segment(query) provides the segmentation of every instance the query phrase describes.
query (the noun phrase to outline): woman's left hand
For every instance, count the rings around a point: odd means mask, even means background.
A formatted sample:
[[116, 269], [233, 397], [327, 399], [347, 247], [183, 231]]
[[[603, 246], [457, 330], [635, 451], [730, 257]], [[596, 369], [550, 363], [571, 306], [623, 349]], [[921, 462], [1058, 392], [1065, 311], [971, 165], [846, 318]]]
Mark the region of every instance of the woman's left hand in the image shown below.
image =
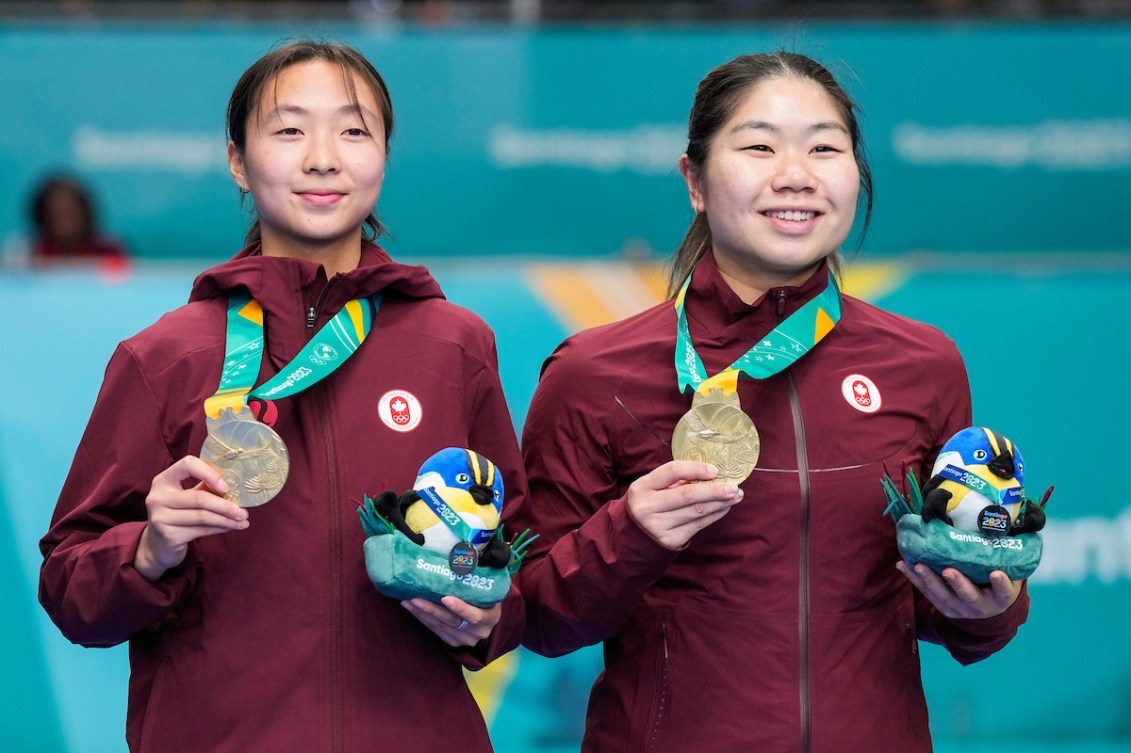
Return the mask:
[[978, 586], [954, 568], [944, 568], [940, 575], [921, 563], [913, 567], [901, 560], [896, 567], [945, 617], [957, 619], [984, 619], [1001, 614], [1012, 605], [1020, 593], [1021, 581], [1013, 582], [1003, 571], [993, 571], [990, 576], [990, 586]]
[[444, 596], [440, 605], [422, 598], [415, 598], [402, 601], [402, 605], [423, 624], [449, 645], [454, 647], [475, 645], [488, 637], [501, 617], [501, 606], [497, 604], [485, 609], [474, 606], [454, 596]]

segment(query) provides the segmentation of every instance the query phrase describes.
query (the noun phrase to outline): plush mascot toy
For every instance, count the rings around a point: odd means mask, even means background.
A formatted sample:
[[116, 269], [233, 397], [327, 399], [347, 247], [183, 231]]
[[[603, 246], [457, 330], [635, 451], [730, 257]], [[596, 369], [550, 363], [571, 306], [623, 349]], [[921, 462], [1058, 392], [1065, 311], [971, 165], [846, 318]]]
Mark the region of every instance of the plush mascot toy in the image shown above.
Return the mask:
[[922, 516], [925, 523], [937, 517], [957, 529], [980, 532], [990, 537], [1036, 532], [1044, 528], [1045, 516], [1042, 507], [1029, 503], [1024, 497], [1024, 464], [1020, 450], [1007, 439], [991, 429], [971, 427], [958, 432], [944, 445], [932, 470], [932, 477], [924, 486]]
[[889, 504], [886, 510], [897, 522], [897, 544], [903, 557], [910, 563], [923, 562], [937, 571], [953, 566], [976, 583], [988, 584], [991, 571], [1002, 570], [1013, 580], [1028, 578], [1039, 563], [1042, 551], [1040, 532], [1045, 523], [1044, 507], [1053, 490], [1050, 486], [1039, 505], [1024, 497], [1024, 465], [1020, 451], [1013, 443], [993, 430], [970, 426], [951, 437], [941, 450], [926, 484], [920, 489], [912, 473], [907, 475], [910, 502], [900, 493], [889, 474], [882, 481]]
[[[390, 498], [378, 501], [378, 510], [392, 521], [409, 539], [426, 548], [446, 555], [462, 542], [469, 543], [475, 548], [479, 561], [489, 567], [504, 567], [510, 560], [510, 550], [495, 534], [500, 522], [504, 490], [501, 476], [492, 462], [476, 452], [459, 448], [448, 448], [435, 454], [422, 465], [412, 491], [402, 494], [394, 507]], [[457, 521], [449, 513], [453, 513], [461, 520]]]
[[532, 539], [523, 534], [512, 545], [504, 542], [500, 519], [505, 494], [501, 474], [490, 460], [470, 449], [448, 447], [424, 461], [412, 489], [400, 495], [388, 490], [371, 499], [366, 496], [358, 512], [367, 537], [365, 544], [367, 571], [378, 590], [397, 599], [421, 596], [436, 601], [449, 593], [477, 606], [488, 606], [502, 599], [509, 587], [510, 575], [517, 570]]

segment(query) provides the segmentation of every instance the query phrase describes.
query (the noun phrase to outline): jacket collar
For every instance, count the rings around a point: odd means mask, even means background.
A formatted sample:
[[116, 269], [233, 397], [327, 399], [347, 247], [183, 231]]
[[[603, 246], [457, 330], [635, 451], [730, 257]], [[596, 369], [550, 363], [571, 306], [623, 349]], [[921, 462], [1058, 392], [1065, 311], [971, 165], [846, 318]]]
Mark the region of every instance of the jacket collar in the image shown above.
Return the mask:
[[767, 332], [810, 300], [825, 290], [828, 284], [828, 261], [823, 261], [810, 277], [800, 285], [772, 288], [750, 305], [742, 301], [724, 279], [719, 271], [712, 252], [707, 252], [694, 271], [688, 291], [687, 316], [700, 332], [723, 332], [736, 328], [741, 331], [763, 329]]
[[[230, 260], [205, 271], [194, 282], [190, 301], [205, 300], [223, 296], [240, 287], [244, 288], [268, 311], [294, 306], [297, 300], [309, 307], [328, 284], [321, 264], [301, 259], [262, 256], [260, 245], [256, 243], [243, 249]], [[358, 268], [337, 276], [327, 291], [321, 307], [334, 312], [350, 300], [379, 292], [409, 298], [444, 298], [441, 288], [424, 266], [401, 264], [393, 261], [383, 249], [375, 245], [364, 245]]]

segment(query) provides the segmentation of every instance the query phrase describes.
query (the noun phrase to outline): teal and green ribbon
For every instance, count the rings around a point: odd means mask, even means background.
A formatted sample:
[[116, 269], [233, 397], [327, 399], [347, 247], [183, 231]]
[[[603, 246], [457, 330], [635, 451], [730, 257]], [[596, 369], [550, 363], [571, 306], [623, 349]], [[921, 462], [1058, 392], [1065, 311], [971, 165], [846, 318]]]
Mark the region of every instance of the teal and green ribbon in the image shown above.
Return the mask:
[[229, 297], [224, 365], [218, 391], [204, 402], [206, 415], [217, 417], [223, 409], [242, 410], [249, 396], [264, 399], [277, 399], [291, 396], [316, 383], [333, 372], [357, 350], [369, 334], [381, 300], [379, 295], [350, 301], [324, 326], [314, 336], [293, 360], [266, 382], [253, 390], [253, 385], [259, 373], [264, 345], [263, 311], [259, 303], [246, 294], [235, 294]]
[[964, 486], [968, 489], [981, 494], [991, 500], [996, 500], [1000, 504], [1006, 506], [1023, 502], [1023, 490], [1020, 486], [1000, 488], [968, 469], [947, 464], [938, 472], [939, 476]]
[[842, 312], [840, 292], [830, 269], [826, 289], [788, 317], [745, 353], [720, 373], [708, 378], [705, 367], [692, 342], [684, 306], [686, 294], [691, 280], [690, 274], [674, 300], [678, 318], [675, 364], [680, 392], [699, 390], [705, 394], [712, 388], [722, 388], [725, 393], [733, 392], [737, 387], [737, 379], [741, 373], [756, 379], [764, 379], [783, 371], [815, 347], [838, 324]]

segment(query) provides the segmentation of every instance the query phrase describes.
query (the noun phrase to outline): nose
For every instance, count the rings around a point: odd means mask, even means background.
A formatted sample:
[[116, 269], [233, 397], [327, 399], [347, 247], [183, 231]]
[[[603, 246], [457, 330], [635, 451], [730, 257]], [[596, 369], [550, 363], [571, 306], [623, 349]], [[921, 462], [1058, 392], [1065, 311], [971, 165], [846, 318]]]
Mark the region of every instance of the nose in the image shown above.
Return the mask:
[[309, 148], [306, 155], [304, 170], [309, 173], [328, 174], [336, 173], [340, 168], [340, 162], [335, 140], [331, 134], [314, 136], [309, 143]]
[[775, 191], [813, 191], [816, 186], [816, 180], [814, 174], [806, 160], [806, 155], [787, 151], [780, 154], [776, 172], [771, 183], [772, 187]]

